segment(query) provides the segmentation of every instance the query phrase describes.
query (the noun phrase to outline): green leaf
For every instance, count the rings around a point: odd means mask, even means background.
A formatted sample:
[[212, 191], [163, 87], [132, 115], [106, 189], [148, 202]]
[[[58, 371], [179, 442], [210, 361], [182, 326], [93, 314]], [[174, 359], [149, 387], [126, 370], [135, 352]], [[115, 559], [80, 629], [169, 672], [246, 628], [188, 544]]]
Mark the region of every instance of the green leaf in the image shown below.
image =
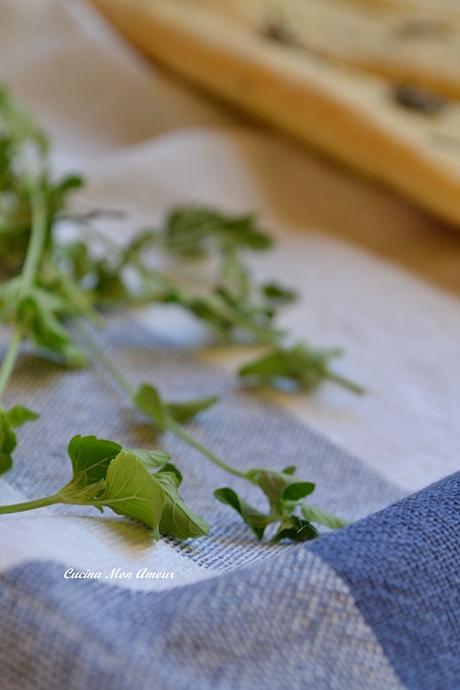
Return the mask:
[[318, 386], [324, 378], [325, 371], [331, 356], [329, 353], [324, 354], [317, 351], [307, 350], [303, 345], [290, 348], [277, 348], [265, 355], [241, 367], [238, 374], [243, 377], [252, 377], [265, 384], [276, 383], [276, 379], [286, 379], [297, 384], [298, 386], [312, 390]]
[[338, 529], [347, 525], [346, 521], [323, 510], [307, 504], [302, 504], [301, 511], [303, 516], [307, 521], [323, 525], [331, 529]]
[[283, 468], [282, 473], [285, 474], [294, 475], [297, 470], [297, 466], [295, 465], [290, 465]]
[[161, 485], [146, 468], [141, 460], [128, 451], [121, 451], [112, 461], [108, 468], [106, 476], [106, 487], [103, 495], [99, 497], [98, 502], [103, 505], [108, 507], [118, 514], [138, 520], [153, 530], [156, 538], [160, 537], [159, 528], [160, 522], [165, 503], [165, 493]]
[[289, 348], [277, 347], [265, 355], [241, 367], [239, 371], [240, 376], [260, 385], [276, 386], [281, 382], [288, 382], [301, 390], [308, 392], [314, 391], [326, 380], [332, 381], [353, 392], [359, 394], [364, 391], [360, 386], [337, 374], [330, 369], [330, 361], [342, 353], [338, 350], [324, 350], [314, 349], [302, 344]]
[[297, 295], [295, 291], [280, 285], [274, 282], [270, 282], [263, 285], [262, 290], [266, 298], [271, 302], [279, 306], [291, 303], [297, 299]]
[[228, 487], [223, 487], [214, 491], [214, 497], [222, 503], [230, 506], [237, 511], [244, 521], [253, 531], [260, 541], [263, 537], [266, 526], [272, 522], [274, 517], [262, 513], [253, 507], [243, 499], [232, 489]]
[[180, 423], [184, 423], [194, 418], [198, 414], [206, 410], [215, 404], [220, 399], [216, 396], [209, 397], [182, 402], [167, 403], [167, 412], [174, 420]]
[[207, 409], [217, 402], [218, 398], [214, 396], [205, 398], [181, 402], [164, 403], [157, 389], [148, 384], [142, 384], [136, 392], [133, 398], [134, 403], [138, 409], [148, 416], [162, 433], [166, 428], [169, 417], [177, 422], [184, 423], [190, 420], [203, 411]]
[[206, 535], [209, 531], [209, 525], [198, 515], [188, 508], [178, 493], [178, 488], [180, 481], [176, 472], [172, 471], [160, 471], [153, 476], [162, 487], [165, 493], [166, 499], [160, 523], [160, 533], [181, 539], [193, 538]]
[[161, 398], [159, 393], [156, 388], [148, 384], [142, 384], [133, 397], [133, 401], [137, 408], [150, 418], [161, 432], [165, 431], [167, 420], [167, 409]]
[[78, 281], [80, 280], [92, 271], [95, 264], [95, 261], [91, 255], [89, 248], [83, 241], [79, 240], [60, 248], [60, 250], [69, 266], [71, 275]]
[[39, 415], [33, 411], [23, 406], [15, 406], [6, 412], [6, 416], [7, 420], [11, 427], [16, 428], [20, 427], [29, 422], [36, 421], [39, 417]]
[[17, 444], [16, 435], [8, 420], [6, 412], [0, 412], [0, 475], [12, 468], [12, 454]]
[[314, 539], [319, 536], [317, 530], [308, 522], [296, 516], [293, 515], [283, 519], [276, 533], [271, 539], [272, 543], [277, 543], [285, 539], [288, 539], [295, 542], [302, 542]]
[[209, 327], [223, 335], [229, 333], [235, 325], [235, 314], [233, 309], [229, 309], [228, 305], [224, 304], [219, 294], [215, 291], [208, 294], [200, 295], [181, 289], [174, 288], [167, 291], [164, 296], [164, 302], [167, 304], [175, 304], [186, 310]]
[[166, 463], [155, 475], [157, 478], [159, 474], [168, 473], [173, 474], [175, 477], [176, 486], [179, 487], [183, 480], [182, 474], [174, 463]]
[[264, 493], [272, 503], [279, 501], [291, 501], [295, 502], [312, 493], [315, 489], [315, 484], [310, 482], [300, 481], [290, 473], [282, 472], [278, 472], [270, 470], [256, 468], [250, 470], [248, 473], [252, 480], [256, 482]]
[[85, 183], [82, 176], [75, 174], [71, 174], [63, 177], [54, 184], [49, 186], [48, 191], [48, 203], [53, 216], [64, 209], [67, 203], [67, 199], [70, 193], [83, 187]]
[[121, 452], [121, 445], [112, 441], [99, 439], [94, 436], [83, 436], [77, 435], [72, 438], [68, 446], [68, 453], [72, 463], [73, 471], [73, 479], [67, 487], [76, 488], [82, 488], [93, 485], [106, 478], [106, 475], [111, 462]]
[[34, 288], [26, 295], [18, 300], [15, 317], [15, 321], [33, 340], [37, 346], [42, 347], [63, 357], [66, 364], [70, 366], [79, 367], [84, 366], [87, 362], [86, 356], [74, 343], [60, 320], [66, 313], [68, 309], [66, 302], [47, 291], [40, 288]]
[[122, 264], [127, 265], [138, 260], [142, 252], [156, 241], [158, 235], [153, 231], [148, 229], [138, 233], [123, 249], [122, 256]]
[[212, 209], [195, 206], [184, 206], [173, 209], [168, 216], [162, 231], [165, 246], [170, 252], [185, 256], [195, 256], [206, 255], [214, 249], [220, 251], [230, 248], [249, 249], [255, 251], [266, 250], [272, 246], [272, 241], [268, 234], [259, 228], [254, 214], [236, 215], [226, 214]]
[[31, 116], [16, 105], [6, 88], [0, 87], [0, 117], [9, 135], [14, 143], [15, 147], [23, 146], [27, 143], [33, 143], [41, 154], [45, 154], [48, 148], [48, 144], [46, 136], [39, 128]]
[[252, 284], [250, 275], [248, 270], [236, 252], [232, 251], [227, 251], [224, 256], [220, 272], [219, 281], [220, 285], [241, 302], [245, 301], [247, 303], [251, 297]]
[[129, 449], [125, 449], [130, 453], [140, 460], [147, 468], [153, 468], [157, 469], [162, 468], [169, 464], [171, 457], [168, 453], [160, 450]]
[[38, 418], [37, 414], [26, 408], [21, 406], [17, 406], [7, 410], [0, 409], [0, 475], [11, 469], [13, 461], [12, 455], [17, 445], [17, 437], [15, 432], [15, 428], [19, 427], [30, 421], [34, 421]]
[[182, 289], [169, 289], [164, 293], [163, 302], [176, 304], [185, 309], [220, 335], [228, 337], [240, 333], [248, 337], [253, 341], [274, 342], [282, 335], [281, 331], [275, 329], [272, 323], [273, 317], [272, 311], [267, 311], [265, 305], [254, 304], [249, 299], [242, 301], [236, 297], [224, 286], [220, 286], [205, 294], [198, 294]]
[[296, 502], [310, 494], [315, 490], [315, 484], [310, 482], [302, 481], [297, 481], [290, 484], [285, 488], [282, 494], [282, 500], [292, 501]]

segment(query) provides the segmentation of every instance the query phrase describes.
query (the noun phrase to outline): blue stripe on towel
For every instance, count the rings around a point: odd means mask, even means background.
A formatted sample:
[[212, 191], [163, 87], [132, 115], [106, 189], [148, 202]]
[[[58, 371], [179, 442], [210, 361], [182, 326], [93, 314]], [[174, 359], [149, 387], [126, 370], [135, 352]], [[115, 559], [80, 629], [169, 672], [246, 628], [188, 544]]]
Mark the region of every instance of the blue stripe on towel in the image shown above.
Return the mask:
[[63, 578], [63, 567], [52, 563], [30, 562], [0, 576], [0, 611], [2, 618], [0, 633], [0, 687], [4, 690], [117, 690], [309, 690], [403, 690], [401, 685], [372, 630], [363, 619], [346, 585], [329, 566], [301, 545], [284, 554], [213, 579], [161, 592], [142, 593], [129, 591], [100, 581], [70, 581]]
[[339, 533], [335, 533], [312, 544], [311, 549], [335, 569], [336, 573], [348, 584], [358, 607], [380, 641], [389, 660], [405, 685], [413, 690], [458, 690], [460, 686], [460, 473], [457, 473], [353, 525]]

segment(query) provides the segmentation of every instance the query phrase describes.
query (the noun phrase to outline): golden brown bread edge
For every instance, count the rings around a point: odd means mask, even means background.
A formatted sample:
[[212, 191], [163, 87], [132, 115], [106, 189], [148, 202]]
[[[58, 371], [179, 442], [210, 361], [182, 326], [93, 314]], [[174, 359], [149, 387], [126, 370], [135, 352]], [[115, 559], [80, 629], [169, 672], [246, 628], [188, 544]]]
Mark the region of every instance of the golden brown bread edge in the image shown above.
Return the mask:
[[367, 99], [379, 96], [379, 85], [376, 80], [346, 71], [340, 73], [333, 67], [313, 59], [308, 62], [291, 52], [265, 44], [252, 34], [237, 30], [219, 19], [199, 11], [190, 12], [185, 4], [166, 3], [159, 0], [92, 0], [102, 13], [129, 39], [146, 54], [199, 85], [275, 125], [366, 175], [378, 180], [399, 191], [431, 212], [460, 227], [460, 166], [457, 160], [425, 145], [423, 127], [411, 120], [383, 108], [383, 112], [371, 110]]

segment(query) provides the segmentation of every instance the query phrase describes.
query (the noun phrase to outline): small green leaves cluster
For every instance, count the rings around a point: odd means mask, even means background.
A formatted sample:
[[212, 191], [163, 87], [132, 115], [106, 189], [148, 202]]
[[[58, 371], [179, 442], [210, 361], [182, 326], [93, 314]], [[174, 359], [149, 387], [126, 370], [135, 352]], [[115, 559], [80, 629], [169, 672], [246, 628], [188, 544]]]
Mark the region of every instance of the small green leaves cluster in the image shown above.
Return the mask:
[[[115, 307], [153, 303], [174, 305], [190, 314], [221, 338], [237, 340], [241, 338], [257, 343], [276, 343], [282, 334], [275, 324], [278, 309], [295, 298], [294, 292], [272, 282], [260, 285], [254, 281], [244, 261], [244, 253], [251, 251], [263, 251], [273, 245], [270, 237], [260, 229], [254, 216], [242, 217], [193, 206], [176, 208], [167, 216], [164, 226], [157, 230], [143, 230], [123, 247], [114, 246], [102, 235], [98, 239], [106, 246], [102, 257], [89, 246], [80, 240], [60, 248], [61, 259], [79, 290], [85, 289], [85, 298], [95, 307]], [[146, 261], [145, 254], [153, 247], [157, 250], [191, 262], [196, 258], [211, 257], [218, 262], [215, 278], [210, 275], [206, 285], [191, 279], [185, 280], [167, 272], [158, 270]]]
[[227, 215], [213, 209], [198, 206], [192, 207], [182, 206], [174, 209], [167, 215], [164, 225], [160, 232], [165, 246], [170, 252], [187, 257], [202, 257], [242, 249], [256, 251], [263, 251], [271, 248], [273, 244], [271, 237], [258, 226], [257, 220], [254, 214], [238, 215]]
[[334, 372], [330, 366], [330, 361], [342, 354], [340, 350], [323, 350], [311, 348], [305, 344], [301, 343], [291, 347], [277, 347], [260, 357], [242, 366], [239, 371], [240, 377], [251, 383], [259, 385], [275, 387], [286, 384], [298, 390], [309, 392], [315, 391], [325, 380], [329, 380], [355, 393], [360, 394], [364, 392], [362, 387]]
[[[72, 479], [55, 494], [20, 504], [0, 507], [0, 514], [33, 510], [56, 504], [91, 506], [102, 511], [107, 508], [120, 515], [139, 521], [152, 530], [153, 537], [168, 536], [182, 540], [208, 535], [209, 529], [207, 522], [187, 506], [179, 492], [182, 481], [182, 474], [163, 450], [128, 449], [113, 441], [78, 435], [72, 438], [68, 446], [68, 453], [72, 466]], [[322, 525], [332, 529], [344, 527], [344, 521], [305, 502], [305, 498], [313, 493], [316, 484], [295, 477], [296, 467], [290, 466], [279, 472], [268, 469], [254, 468], [238, 475], [262, 490], [268, 502], [268, 511], [265, 513], [255, 508], [229, 487], [217, 489], [214, 494], [217, 499], [235, 510], [260, 541], [268, 527], [272, 527], [271, 543], [287, 540], [301, 542], [316, 538], [319, 533], [315, 525]], [[10, 452], [15, 441], [13, 428], [36, 418], [35, 414], [24, 408], [14, 408], [8, 412], [1, 412], [0, 421], [4, 448]]]
[[46, 210], [44, 247], [49, 247], [51, 242], [52, 222], [62, 211], [66, 207], [69, 194], [83, 182], [79, 176], [71, 175], [56, 181], [51, 179], [48, 169], [48, 143], [47, 138], [31, 117], [21, 109], [16, 106], [5, 89], [0, 87], [0, 264], [2, 272], [14, 274], [22, 267], [29, 244], [33, 223], [33, 196], [39, 192]]
[[170, 425], [171, 421], [183, 424], [193, 419], [195, 416], [213, 406], [218, 400], [218, 396], [213, 396], [181, 402], [165, 402], [162, 398], [157, 388], [149, 384], [142, 384], [133, 395], [133, 402], [136, 407], [150, 419], [159, 432], [164, 432]]
[[254, 342], [270, 344], [276, 343], [283, 334], [274, 323], [279, 307], [294, 300], [296, 296], [293, 291], [272, 282], [260, 285], [255, 282], [246, 264], [245, 255], [249, 252], [263, 252], [273, 247], [273, 241], [269, 234], [259, 226], [257, 219], [254, 214], [242, 215], [226, 214], [216, 210], [197, 206], [175, 208], [168, 215], [162, 228], [157, 232], [158, 242], [167, 252], [175, 256], [191, 259], [210, 257], [218, 262], [217, 278], [207, 293], [201, 294], [189, 289], [171, 289], [164, 299], [180, 306], [208, 325], [222, 337], [237, 337], [241, 333]]
[[[300, 348], [284, 348], [285, 335], [275, 323], [279, 309], [297, 298], [293, 291], [273, 281], [261, 284], [255, 281], [246, 263], [247, 252], [264, 252], [273, 246], [273, 240], [252, 214], [232, 214], [198, 206], [179, 206], [170, 211], [160, 228], [143, 230], [124, 246], [117, 246], [92, 226], [94, 212], [80, 215], [71, 209], [72, 193], [85, 183], [80, 176], [71, 175], [55, 182], [48, 172], [46, 137], [3, 91], [0, 95], [0, 178], [4, 183], [0, 190], [0, 263], [13, 277], [0, 287], [0, 322], [15, 325], [40, 348], [72, 366], [81, 366], [88, 362], [67, 328], [68, 319], [79, 315], [98, 322], [96, 310], [152, 303], [173, 304], [189, 313], [222, 338], [240, 339], [277, 348], [293, 358], [298, 380], [305, 390], [311, 390], [326, 379], [341, 383], [327, 368], [332, 353], [320, 350], [299, 356]], [[147, 262], [145, 255], [152, 248], [189, 260], [206, 257], [212, 258], [217, 265], [216, 275], [205, 288], [159, 270]], [[64, 241], [59, 232], [62, 220], [75, 223], [79, 235], [72, 241]], [[24, 286], [23, 273], [32, 252], [33, 274]], [[25, 152], [33, 148], [38, 164], [28, 166]], [[265, 377], [265, 384], [271, 384], [275, 377]]]
[[63, 317], [69, 315], [69, 307], [66, 301], [59, 295], [36, 285], [25, 291], [22, 288], [22, 280], [14, 278], [0, 286], [0, 319], [4, 324], [14, 326], [20, 330], [23, 336], [31, 339], [37, 347], [44, 351], [58, 356], [67, 366], [80, 367], [86, 364], [87, 360], [86, 356], [74, 342], [63, 322]]
[[235, 492], [232, 488], [226, 487], [215, 490], [214, 495], [218, 500], [234, 509], [251, 529], [259, 541], [263, 538], [267, 528], [272, 527], [271, 543], [276, 543], [286, 539], [296, 542], [302, 542], [316, 538], [319, 534], [315, 524], [321, 525], [334, 529], [345, 526], [345, 522], [338, 518], [305, 502], [305, 498], [313, 493], [316, 487], [314, 483], [301, 480], [295, 476], [296, 467], [290, 466], [279, 472], [268, 469], [257, 468], [247, 471], [246, 476], [249, 481], [259, 487], [265, 496], [268, 503], [268, 512], [263, 512], [254, 507]]

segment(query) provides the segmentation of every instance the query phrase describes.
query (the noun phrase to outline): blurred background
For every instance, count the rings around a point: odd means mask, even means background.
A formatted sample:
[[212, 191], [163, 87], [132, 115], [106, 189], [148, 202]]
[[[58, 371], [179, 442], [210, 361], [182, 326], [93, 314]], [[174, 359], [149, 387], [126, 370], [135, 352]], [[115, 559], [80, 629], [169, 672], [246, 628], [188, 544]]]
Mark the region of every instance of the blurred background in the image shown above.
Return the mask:
[[[454, 200], [460, 189], [460, 120], [457, 101], [460, 96], [460, 77], [457, 67], [460, 54], [460, 10], [455, 0], [224, 0], [218, 4], [205, 0], [150, 1], [96, 0], [97, 9], [79, 0], [0, 0], [0, 77], [51, 132], [56, 146], [55, 168], [88, 168], [105, 153], [189, 127], [248, 127], [266, 132], [276, 141], [289, 133], [290, 145], [308, 161], [310, 173], [302, 189], [294, 191], [289, 214], [298, 206], [303, 222], [332, 235], [342, 236], [407, 267], [450, 291], [460, 291], [460, 242], [454, 208], [446, 214], [436, 212], [445, 189]], [[363, 118], [376, 125], [381, 118], [393, 118], [390, 140], [395, 141], [403, 165], [409, 144], [421, 160], [419, 168], [409, 169], [406, 177], [415, 178], [429, 165], [438, 184], [415, 200], [392, 175], [368, 174], [356, 160], [364, 148], [361, 141], [352, 142]], [[292, 125], [287, 116], [296, 98], [287, 92], [287, 106], [278, 103], [283, 89], [303, 91], [306, 83], [324, 89], [332, 99], [332, 114], [326, 123], [333, 137], [329, 146], [315, 131], [316, 122], [301, 117]], [[349, 98], [359, 125], [346, 130], [338, 112]], [[262, 80], [266, 74], [275, 76], [261, 96], [251, 97]], [[347, 139], [353, 152], [344, 156], [339, 152], [339, 140]], [[218, 62], [219, 50], [230, 56], [230, 65]], [[194, 59], [203, 44], [208, 51], [201, 60]], [[246, 68], [234, 63], [238, 55], [245, 57]], [[292, 86], [293, 63], [298, 81]], [[410, 139], [412, 131], [418, 133], [415, 143]]]

